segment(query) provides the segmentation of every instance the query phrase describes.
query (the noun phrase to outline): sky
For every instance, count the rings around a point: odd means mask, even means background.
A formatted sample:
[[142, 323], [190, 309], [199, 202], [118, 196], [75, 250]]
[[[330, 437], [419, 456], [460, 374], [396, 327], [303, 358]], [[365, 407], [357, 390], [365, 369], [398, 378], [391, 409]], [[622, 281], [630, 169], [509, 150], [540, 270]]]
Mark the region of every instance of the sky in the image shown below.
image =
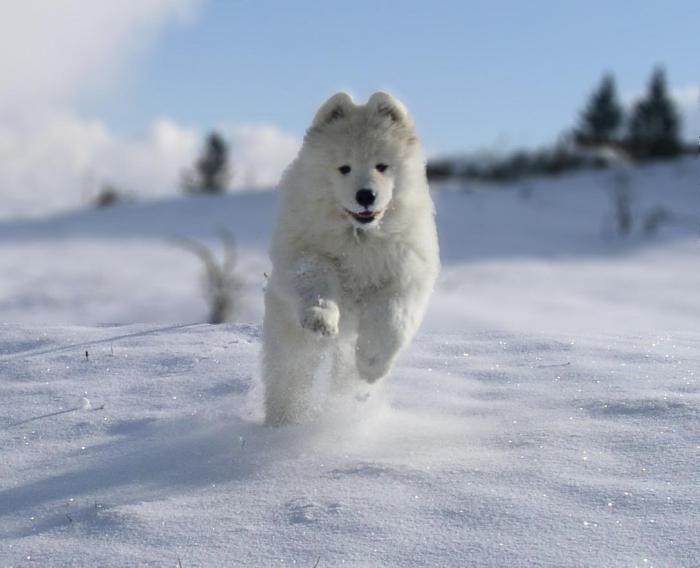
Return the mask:
[[700, 3], [688, 1], [670, 3], [465, 1], [413, 2], [355, 0], [351, 2], [243, 0], [55, 0], [1, 1], [4, 14], [0, 26], [0, 75], [6, 88], [0, 89], [0, 187], [17, 214], [31, 214], [33, 209], [59, 209], [93, 194], [107, 182], [154, 196], [174, 191], [183, 170], [195, 158], [205, 133], [216, 127], [232, 141], [235, 166], [234, 186], [273, 185], [285, 164], [294, 157], [304, 131], [319, 104], [336, 91], [347, 90], [361, 101], [378, 89], [390, 90], [405, 102], [413, 114], [428, 154], [433, 156], [496, 148], [501, 150], [545, 144], [573, 125], [587, 97], [605, 71], [614, 72], [621, 96], [628, 102], [643, 92], [654, 65], [662, 64], [686, 119], [686, 136], [694, 139], [700, 130], [696, 24], [700, 19]]

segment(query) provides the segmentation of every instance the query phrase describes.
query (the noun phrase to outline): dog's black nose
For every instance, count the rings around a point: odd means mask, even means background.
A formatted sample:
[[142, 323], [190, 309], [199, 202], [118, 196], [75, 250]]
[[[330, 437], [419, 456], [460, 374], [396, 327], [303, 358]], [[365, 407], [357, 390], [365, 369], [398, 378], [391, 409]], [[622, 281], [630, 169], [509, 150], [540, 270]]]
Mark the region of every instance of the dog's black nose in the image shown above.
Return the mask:
[[356, 194], [356, 200], [360, 205], [364, 207], [368, 207], [374, 203], [376, 195], [375, 192], [369, 189], [359, 189]]

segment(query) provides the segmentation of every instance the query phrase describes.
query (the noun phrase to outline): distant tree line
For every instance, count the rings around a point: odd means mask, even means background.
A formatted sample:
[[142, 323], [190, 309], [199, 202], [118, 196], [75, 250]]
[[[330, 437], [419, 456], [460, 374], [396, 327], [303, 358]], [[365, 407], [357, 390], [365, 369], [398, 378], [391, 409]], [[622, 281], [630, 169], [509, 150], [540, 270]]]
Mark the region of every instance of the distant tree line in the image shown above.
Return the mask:
[[604, 75], [599, 85], [592, 93], [580, 116], [578, 125], [552, 146], [532, 151], [520, 150], [505, 156], [484, 156], [456, 159], [433, 160], [428, 165], [428, 175], [431, 180], [459, 178], [489, 181], [508, 181], [531, 175], [552, 175], [586, 166], [605, 167], [614, 162], [624, 159], [639, 161], [672, 158], [688, 151], [681, 138], [681, 123], [680, 116], [668, 92], [664, 70], [659, 67], [653, 71], [647, 91], [643, 97], [635, 103], [628, 114], [618, 99], [614, 77], [610, 74]]
[[621, 147], [631, 156], [639, 160], [677, 156], [684, 150], [680, 135], [680, 117], [669, 94], [663, 69], [657, 68], [653, 73], [645, 96], [634, 105], [629, 116], [625, 116], [624, 110], [618, 99], [613, 76], [609, 74], [605, 75], [597, 89], [593, 92], [581, 116], [580, 123], [575, 131], [576, 141], [583, 145], [607, 145]]

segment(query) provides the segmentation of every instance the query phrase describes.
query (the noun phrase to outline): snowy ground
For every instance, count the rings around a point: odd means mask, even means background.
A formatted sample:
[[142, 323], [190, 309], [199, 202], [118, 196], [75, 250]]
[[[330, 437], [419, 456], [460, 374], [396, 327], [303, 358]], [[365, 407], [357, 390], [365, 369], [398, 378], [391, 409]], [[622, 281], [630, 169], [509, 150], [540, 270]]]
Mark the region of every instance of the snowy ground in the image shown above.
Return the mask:
[[[275, 431], [261, 427], [257, 365], [265, 245], [272, 221], [274, 195], [263, 194], [142, 204], [41, 220], [3, 222], [0, 227], [0, 320], [0, 360], [0, 566], [205, 566], [627, 566], [700, 566], [700, 330], [700, 275], [695, 221], [700, 203], [696, 163], [691, 161], [630, 172], [636, 218], [660, 204], [674, 213], [674, 221], [653, 237], [610, 238], [609, 173], [594, 173], [490, 191], [444, 191], [436, 196], [445, 267], [423, 331], [386, 382], [364, 402], [335, 403], [313, 424]], [[245, 286], [240, 325], [199, 325], [207, 309], [198, 293], [198, 260], [172, 244], [173, 237], [185, 235], [214, 243], [214, 230], [223, 225], [236, 231]]]

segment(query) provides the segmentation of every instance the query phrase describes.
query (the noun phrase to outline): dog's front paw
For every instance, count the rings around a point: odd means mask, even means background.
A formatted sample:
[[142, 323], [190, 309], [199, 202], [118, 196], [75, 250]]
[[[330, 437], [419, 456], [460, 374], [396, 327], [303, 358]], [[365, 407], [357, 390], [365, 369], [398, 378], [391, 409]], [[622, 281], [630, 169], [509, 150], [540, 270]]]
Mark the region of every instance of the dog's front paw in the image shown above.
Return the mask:
[[334, 302], [329, 302], [325, 301], [320, 305], [311, 307], [306, 309], [303, 314], [301, 322], [302, 327], [320, 336], [331, 337], [338, 334], [338, 327], [340, 315], [338, 305]]
[[388, 374], [400, 350], [399, 336], [389, 328], [384, 328], [371, 331], [367, 330], [360, 332], [356, 346], [356, 364], [360, 377], [368, 383], [373, 383]]
[[359, 349], [357, 353], [356, 362], [359, 374], [362, 379], [369, 383], [373, 383], [385, 376], [390, 370], [393, 360], [381, 354], [368, 352], [370, 350]]

